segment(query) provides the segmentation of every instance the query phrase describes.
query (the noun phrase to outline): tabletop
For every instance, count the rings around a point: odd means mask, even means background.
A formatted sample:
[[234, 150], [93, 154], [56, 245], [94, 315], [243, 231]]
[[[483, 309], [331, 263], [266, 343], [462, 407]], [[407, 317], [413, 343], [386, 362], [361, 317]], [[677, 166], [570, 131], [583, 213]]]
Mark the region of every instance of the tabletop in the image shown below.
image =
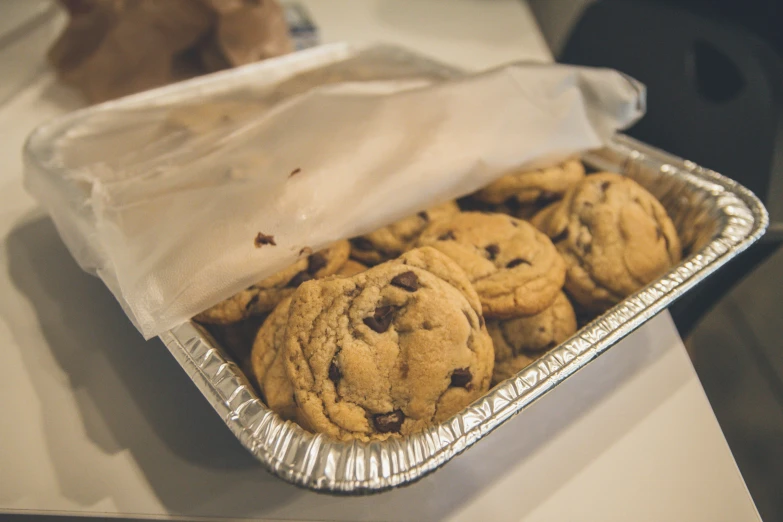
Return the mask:
[[[410, 486], [382, 494], [357, 498], [333, 497], [300, 490], [266, 473], [234, 438], [159, 341], [144, 342], [100, 281], [80, 271], [59, 239], [53, 224], [21, 186], [21, 149], [25, 137], [37, 124], [82, 104], [46, 72], [0, 109], [0, 260], [0, 352], [3, 362], [0, 404], [0, 512], [200, 519], [322, 520], [645, 520], [736, 521], [759, 520], [754, 506], [668, 313], [664, 312], [438, 472]], [[325, 41], [382, 41], [400, 44], [470, 70], [514, 60], [552, 60], [525, 2], [505, 0], [304, 0]]]

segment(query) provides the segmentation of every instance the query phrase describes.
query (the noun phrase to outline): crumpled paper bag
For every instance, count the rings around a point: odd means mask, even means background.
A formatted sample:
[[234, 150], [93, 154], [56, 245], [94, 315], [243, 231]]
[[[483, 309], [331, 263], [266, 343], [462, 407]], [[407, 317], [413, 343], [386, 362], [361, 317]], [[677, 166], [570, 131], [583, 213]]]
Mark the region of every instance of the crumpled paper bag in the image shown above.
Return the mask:
[[[25, 181], [29, 190], [47, 207], [71, 252], [84, 269], [101, 277], [146, 339], [155, 336], [290, 264], [307, 249], [315, 251], [337, 240], [363, 234], [439, 203], [471, 193], [512, 169], [552, 162], [578, 152], [603, 146], [617, 130], [629, 126], [644, 113], [644, 87], [616, 71], [554, 65], [518, 64], [445, 81], [416, 79], [336, 83], [304, 91], [268, 107], [261, 98], [246, 110], [231, 100], [200, 104], [208, 125], [194, 127], [180, 116], [190, 113], [186, 106], [169, 111], [153, 130], [140, 124], [161, 109], [115, 104], [74, 119], [52, 146], [55, 167], [28, 164]], [[274, 244], [257, 244], [258, 233], [274, 237]]]
[[129, 0], [59, 0], [69, 13], [69, 23], [49, 52], [49, 59], [62, 81], [79, 89], [92, 104], [195, 76], [257, 61], [291, 52], [293, 48], [282, 8], [276, 0]]

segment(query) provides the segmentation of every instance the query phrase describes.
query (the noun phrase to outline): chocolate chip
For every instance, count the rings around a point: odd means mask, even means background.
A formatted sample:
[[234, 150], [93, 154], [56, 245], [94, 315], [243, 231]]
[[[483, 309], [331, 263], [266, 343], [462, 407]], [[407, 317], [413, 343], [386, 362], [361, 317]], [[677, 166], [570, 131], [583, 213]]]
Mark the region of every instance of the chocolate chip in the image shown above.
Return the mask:
[[529, 265], [531, 264], [527, 261], [521, 258], [516, 258], [506, 263], [506, 268], [513, 268], [522, 264], [526, 264]]
[[554, 243], [557, 243], [563, 241], [568, 238], [569, 233], [568, 229], [564, 229], [564, 230], [550, 240]]
[[341, 371], [334, 360], [331, 361], [328, 371], [328, 376], [331, 381], [336, 384], [341, 379], [342, 375]]
[[499, 252], [499, 246], [496, 244], [491, 244], [485, 247], [485, 248], [490, 260], [495, 260], [496, 257]]
[[352, 245], [359, 250], [370, 251], [374, 249], [372, 242], [365, 238], [361, 237], [358, 237], [351, 240]]
[[445, 233], [438, 237], [438, 240], [442, 241], [449, 240], [454, 240], [456, 239], [453, 231], [449, 231]]
[[408, 271], [400, 274], [396, 276], [391, 280], [391, 285], [399, 287], [412, 292], [416, 291], [419, 287], [418, 279], [416, 275], [413, 271]]
[[277, 246], [273, 235], [267, 235], [259, 231], [254, 240], [254, 244], [257, 249], [264, 245], [268, 245]]
[[472, 380], [472, 374], [468, 368], [462, 368], [460, 369], [455, 369], [451, 376], [451, 386], [456, 387], [467, 388]]
[[245, 310], [249, 310], [258, 302], [259, 298], [259, 294], [254, 294], [251, 298], [247, 303], [245, 306]]
[[611, 184], [609, 181], [602, 181], [600, 185], [600, 190], [604, 192], [608, 189]]
[[306, 271], [302, 271], [297, 274], [288, 282], [287, 286], [296, 288], [306, 281], [312, 280], [313, 278], [311, 274]]
[[295, 175], [300, 173], [301, 172], [301, 168], [296, 168], [290, 173], [289, 177], [293, 177]]
[[656, 227], [656, 239], [659, 240], [663, 237], [663, 232], [661, 228], [660, 227]]
[[426, 222], [430, 221], [429, 220], [429, 217], [427, 212], [425, 211], [421, 211], [416, 215]]
[[377, 432], [382, 433], [399, 432], [405, 419], [405, 415], [399, 410], [395, 410], [389, 413], [377, 414], [372, 416], [373, 423]]
[[536, 200], [536, 204], [542, 206], [546, 205], [559, 199], [559, 195], [557, 193], [548, 191], [542, 191]]
[[364, 319], [364, 323], [375, 332], [380, 333], [387, 331], [391, 323], [393, 316], [393, 307], [390, 306], [377, 307], [373, 316]]
[[298, 255], [300, 256], [305, 255], [309, 255], [312, 253], [312, 249], [310, 247], [306, 246], [300, 250]]
[[316, 253], [311, 255], [308, 259], [308, 263], [307, 272], [314, 275], [321, 269], [327, 265], [327, 261], [325, 257], [322, 253]]

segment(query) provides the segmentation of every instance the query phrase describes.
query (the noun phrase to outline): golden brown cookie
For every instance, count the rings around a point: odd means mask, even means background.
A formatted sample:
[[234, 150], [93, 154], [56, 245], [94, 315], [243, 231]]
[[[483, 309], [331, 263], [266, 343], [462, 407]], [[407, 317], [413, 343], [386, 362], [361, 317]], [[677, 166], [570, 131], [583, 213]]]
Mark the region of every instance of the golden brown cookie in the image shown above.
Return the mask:
[[502, 214], [471, 212], [463, 212], [453, 217], [433, 221], [419, 237], [419, 245], [431, 245], [454, 260], [467, 274], [481, 300], [484, 315], [488, 318], [497, 317], [512, 317], [539, 313], [550, 305], [561, 290], [565, 276], [565, 264], [550, 240], [527, 222]]
[[537, 212], [529, 221], [538, 229], [542, 231], [546, 231], [549, 225], [551, 218], [559, 204], [559, 202], [554, 202]]
[[494, 358], [491, 340], [485, 328], [478, 299], [460, 268], [435, 250], [426, 248], [403, 254], [400, 258], [383, 264], [351, 277], [308, 281], [294, 293], [290, 309], [285, 352], [287, 370], [292, 382], [302, 424], [309, 429], [340, 439], [381, 440], [394, 435], [407, 435], [449, 418], [488, 390]]
[[291, 295], [302, 282], [315, 278], [322, 278], [336, 273], [347, 261], [351, 248], [347, 241], [339, 241], [328, 248], [302, 258], [284, 270], [248, 288], [208, 309], [194, 317], [196, 321], [209, 324], [226, 324], [233, 323], [254, 315], [258, 315], [270, 311], [283, 299]]
[[599, 173], [590, 175], [568, 192], [563, 200], [552, 209], [545, 209], [545, 216], [537, 216], [536, 221], [554, 242], [566, 261], [567, 273], [565, 288], [576, 304], [587, 311], [602, 312], [654, 280], [681, 259], [681, 248], [676, 229], [663, 206], [639, 184], [627, 177], [612, 173]]
[[579, 159], [570, 159], [558, 165], [538, 170], [521, 170], [507, 174], [473, 195], [476, 200], [498, 206], [496, 211], [512, 214], [519, 218], [528, 219], [539, 210], [549, 204], [562, 198], [568, 189], [584, 178], [586, 170]]
[[365, 264], [372, 265], [394, 258], [413, 247], [419, 235], [430, 222], [436, 220], [459, 213], [459, 208], [454, 200], [446, 203], [418, 213], [366, 235], [355, 238], [351, 240], [352, 249], [351, 256], [355, 259]]
[[497, 383], [513, 376], [528, 365], [538, 356], [555, 347], [575, 333], [577, 326], [574, 310], [566, 295], [560, 292], [552, 305], [539, 314], [508, 319], [487, 321], [487, 328], [495, 347], [495, 366], [493, 376], [493, 383]]
[[296, 407], [293, 396], [293, 388], [285, 370], [283, 349], [291, 299], [287, 297], [281, 301], [268, 317], [258, 332], [254, 342], [251, 354], [251, 365], [253, 376], [268, 407], [286, 420], [294, 420], [296, 416]]
[[365, 271], [367, 267], [361, 263], [358, 262], [351, 259], [348, 259], [343, 265], [335, 274], [336, 276], [349, 277]]

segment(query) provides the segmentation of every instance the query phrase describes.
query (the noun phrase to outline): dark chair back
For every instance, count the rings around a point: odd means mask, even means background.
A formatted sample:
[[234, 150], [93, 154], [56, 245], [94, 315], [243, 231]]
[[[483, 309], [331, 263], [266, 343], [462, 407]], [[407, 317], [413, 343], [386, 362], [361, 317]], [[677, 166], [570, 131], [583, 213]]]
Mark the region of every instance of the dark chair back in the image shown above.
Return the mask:
[[627, 134], [667, 151], [713, 169], [739, 181], [766, 201], [773, 165], [775, 143], [779, 133], [783, 103], [783, 63], [771, 46], [742, 30], [670, 5], [640, 0], [603, 0], [590, 5], [575, 26], [559, 59], [565, 63], [609, 67], [623, 71], [646, 84], [648, 88], [648, 113]]

